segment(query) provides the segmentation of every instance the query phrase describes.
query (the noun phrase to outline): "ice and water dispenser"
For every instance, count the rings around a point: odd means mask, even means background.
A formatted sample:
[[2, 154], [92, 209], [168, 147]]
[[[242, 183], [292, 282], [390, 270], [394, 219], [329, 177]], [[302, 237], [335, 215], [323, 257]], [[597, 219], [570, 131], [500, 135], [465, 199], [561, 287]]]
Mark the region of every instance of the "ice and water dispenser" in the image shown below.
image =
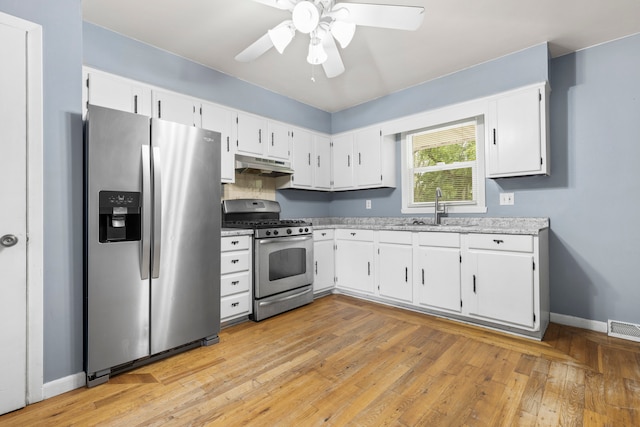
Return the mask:
[[108, 191], [99, 191], [99, 242], [106, 243], [128, 241], [139, 241], [141, 238], [141, 223], [142, 219], [141, 210], [141, 192]]

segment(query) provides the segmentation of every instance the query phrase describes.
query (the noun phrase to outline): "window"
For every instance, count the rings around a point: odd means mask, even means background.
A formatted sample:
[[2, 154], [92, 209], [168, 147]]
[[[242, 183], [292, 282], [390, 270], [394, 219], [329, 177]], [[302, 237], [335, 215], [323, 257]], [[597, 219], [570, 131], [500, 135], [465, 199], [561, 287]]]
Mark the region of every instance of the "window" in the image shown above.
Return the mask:
[[402, 148], [403, 154], [402, 175], [403, 187], [403, 213], [433, 213], [436, 189], [440, 188], [442, 192], [441, 202], [446, 203], [448, 212], [486, 212], [484, 197], [484, 169], [483, 165], [484, 135], [483, 115], [433, 125], [403, 134]]

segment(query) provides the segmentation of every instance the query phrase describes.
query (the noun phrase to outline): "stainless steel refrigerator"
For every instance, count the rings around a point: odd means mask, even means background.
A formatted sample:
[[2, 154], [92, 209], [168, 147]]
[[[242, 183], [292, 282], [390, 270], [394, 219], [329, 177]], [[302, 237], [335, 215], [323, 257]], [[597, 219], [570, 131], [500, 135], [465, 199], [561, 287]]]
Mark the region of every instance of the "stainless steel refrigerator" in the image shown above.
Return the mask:
[[112, 375], [193, 347], [218, 342], [220, 323], [220, 133], [106, 108], [89, 105], [85, 133], [85, 368], [88, 387], [106, 382]]

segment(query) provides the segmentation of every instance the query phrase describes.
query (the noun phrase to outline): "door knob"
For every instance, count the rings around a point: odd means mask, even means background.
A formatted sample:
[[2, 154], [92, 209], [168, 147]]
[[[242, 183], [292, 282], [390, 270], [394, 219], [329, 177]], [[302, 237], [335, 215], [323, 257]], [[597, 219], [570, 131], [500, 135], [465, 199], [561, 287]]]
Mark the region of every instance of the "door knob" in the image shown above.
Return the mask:
[[9, 234], [2, 236], [0, 239], [0, 244], [5, 247], [11, 247], [18, 243], [18, 238], [14, 235]]

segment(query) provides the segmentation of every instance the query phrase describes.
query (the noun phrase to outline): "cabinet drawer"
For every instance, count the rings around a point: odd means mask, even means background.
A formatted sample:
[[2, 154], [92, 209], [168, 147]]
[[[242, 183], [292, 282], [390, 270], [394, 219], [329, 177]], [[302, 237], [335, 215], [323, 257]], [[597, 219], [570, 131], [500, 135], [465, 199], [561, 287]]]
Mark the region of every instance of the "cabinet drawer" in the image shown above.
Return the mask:
[[226, 237], [221, 237], [221, 252], [240, 250], [244, 250], [249, 249], [250, 243], [250, 236], [230, 236]]
[[325, 229], [327, 230], [314, 230], [313, 232], [313, 236], [315, 241], [329, 240], [333, 239], [335, 234], [335, 230], [329, 229]]
[[419, 246], [425, 246], [446, 247], [459, 248], [460, 246], [460, 235], [457, 233], [435, 232], [420, 232], [419, 235]]
[[387, 231], [383, 230], [379, 232], [379, 243], [385, 243], [404, 244], [411, 245], [412, 243], [412, 232], [406, 231]]
[[222, 297], [242, 292], [248, 291], [250, 287], [250, 276], [248, 271], [244, 271], [244, 272], [221, 276], [221, 295]]
[[221, 319], [223, 319], [247, 313], [249, 313], [249, 307], [250, 301], [248, 292], [245, 293], [237, 294], [221, 298]]
[[246, 251], [242, 252], [230, 252], [221, 254], [221, 274], [225, 274], [237, 272], [244, 271], [249, 269], [249, 253]]
[[490, 234], [469, 234], [468, 239], [470, 249], [479, 249], [522, 252], [533, 252], [533, 236], [527, 235]]
[[336, 230], [336, 238], [341, 240], [364, 241], [373, 241], [373, 237], [374, 233], [373, 230], [349, 229], [344, 229], [340, 230]]

